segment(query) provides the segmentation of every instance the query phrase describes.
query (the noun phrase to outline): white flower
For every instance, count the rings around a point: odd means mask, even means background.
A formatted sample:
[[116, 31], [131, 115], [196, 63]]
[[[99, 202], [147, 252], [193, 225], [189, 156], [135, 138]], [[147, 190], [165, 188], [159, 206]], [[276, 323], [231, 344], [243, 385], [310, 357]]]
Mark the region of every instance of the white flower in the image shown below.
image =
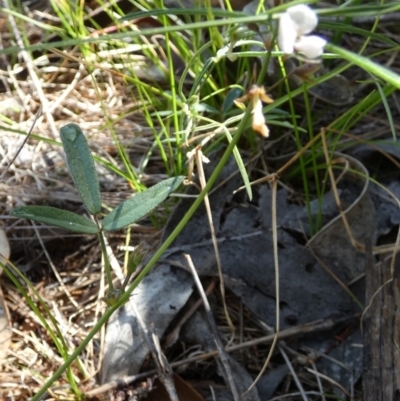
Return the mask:
[[295, 6], [289, 7], [286, 12], [290, 17], [292, 21], [297, 27], [298, 36], [302, 35], [307, 34], [313, 31], [317, 27], [318, 19], [316, 13], [307, 5], [300, 4]]
[[278, 33], [278, 45], [282, 52], [286, 54], [292, 54], [294, 51], [303, 53], [307, 58], [311, 59], [316, 58], [322, 55], [326, 40], [318, 36], [313, 35], [307, 36], [303, 36], [310, 33], [316, 28], [318, 21], [317, 15], [311, 8], [306, 5], [299, 4], [288, 8], [286, 12], [280, 17]]
[[280, 18], [279, 22], [278, 37], [278, 44], [281, 51], [286, 54], [290, 54], [294, 52], [294, 44], [296, 40], [298, 35], [297, 33], [297, 29], [290, 16], [288, 13], [284, 13]]
[[294, 46], [296, 51], [304, 54], [310, 59], [314, 59], [321, 56], [323, 53], [324, 46], [326, 45], [326, 40], [318, 36], [314, 35], [310, 35], [308, 36], [303, 36], [295, 42]]

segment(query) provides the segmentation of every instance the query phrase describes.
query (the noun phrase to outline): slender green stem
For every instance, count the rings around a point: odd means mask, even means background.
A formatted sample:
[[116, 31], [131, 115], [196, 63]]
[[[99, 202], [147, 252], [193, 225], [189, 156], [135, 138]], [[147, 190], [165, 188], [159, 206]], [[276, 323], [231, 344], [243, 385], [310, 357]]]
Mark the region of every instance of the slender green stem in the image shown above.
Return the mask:
[[104, 233], [101, 227], [101, 225], [96, 216], [94, 216], [95, 221], [98, 227], [102, 230], [98, 233], [98, 237], [100, 242], [102, 253], [104, 259], [104, 263], [106, 275], [109, 287], [109, 291], [111, 294], [114, 290], [114, 289], [112, 281], [110, 264], [104, 238]]
[[[298, 151], [300, 151], [302, 147], [298, 124], [297, 123], [296, 113], [293, 101], [292, 92], [289, 84], [287, 75], [284, 63], [281, 57], [279, 60], [280, 66], [282, 74], [285, 79], [285, 84], [289, 105], [293, 128], [295, 136], [295, 140]], [[304, 157], [302, 154], [299, 159], [300, 168], [302, 177], [303, 185], [306, 201], [306, 206], [312, 235], [314, 232], [311, 209], [310, 202], [310, 196], [305, 163]]]

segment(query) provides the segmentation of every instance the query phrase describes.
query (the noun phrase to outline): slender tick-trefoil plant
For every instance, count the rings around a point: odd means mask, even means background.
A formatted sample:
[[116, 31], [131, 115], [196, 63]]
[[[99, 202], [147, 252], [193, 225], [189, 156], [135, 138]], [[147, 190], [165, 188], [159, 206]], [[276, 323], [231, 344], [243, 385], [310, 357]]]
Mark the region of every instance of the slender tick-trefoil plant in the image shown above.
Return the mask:
[[15, 208], [11, 212], [12, 217], [27, 218], [35, 221], [53, 225], [75, 232], [87, 234], [97, 234], [100, 242], [105, 264], [105, 269], [108, 283], [109, 291], [104, 300], [109, 306], [117, 302], [123, 291], [115, 289], [112, 282], [109, 259], [106, 250], [104, 232], [121, 229], [137, 221], [145, 216], [167, 198], [183, 181], [186, 177], [178, 176], [164, 180], [143, 192], [136, 194], [120, 204], [102, 219], [101, 210], [101, 200], [99, 184], [92, 155], [85, 137], [78, 125], [72, 123], [61, 128], [61, 138], [70, 172], [79, 194], [87, 210], [92, 216], [92, 220], [72, 212], [48, 206], [27, 206]]

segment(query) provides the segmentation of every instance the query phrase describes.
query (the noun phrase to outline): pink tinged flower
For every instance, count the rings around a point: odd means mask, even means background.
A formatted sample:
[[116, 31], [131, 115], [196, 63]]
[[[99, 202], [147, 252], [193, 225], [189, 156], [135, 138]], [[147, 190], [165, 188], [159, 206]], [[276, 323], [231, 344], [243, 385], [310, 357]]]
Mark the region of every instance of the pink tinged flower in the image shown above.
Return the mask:
[[328, 41], [318, 36], [311, 35], [309, 36], [303, 36], [295, 43], [294, 47], [296, 51], [302, 53], [309, 59], [314, 59], [320, 57], [323, 53], [324, 47]]

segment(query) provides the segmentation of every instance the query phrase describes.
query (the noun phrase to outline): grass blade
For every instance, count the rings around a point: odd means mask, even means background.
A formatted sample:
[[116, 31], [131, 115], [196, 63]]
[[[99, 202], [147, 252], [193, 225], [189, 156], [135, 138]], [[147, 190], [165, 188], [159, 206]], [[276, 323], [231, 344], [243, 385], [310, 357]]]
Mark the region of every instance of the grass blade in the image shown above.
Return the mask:
[[382, 65], [380, 65], [371, 60], [366, 57], [360, 55], [346, 50], [337, 46], [330, 44], [326, 44], [326, 50], [336, 54], [342, 58], [358, 66], [364, 70], [374, 75], [391, 84], [398, 89], [400, 89], [400, 75]]

